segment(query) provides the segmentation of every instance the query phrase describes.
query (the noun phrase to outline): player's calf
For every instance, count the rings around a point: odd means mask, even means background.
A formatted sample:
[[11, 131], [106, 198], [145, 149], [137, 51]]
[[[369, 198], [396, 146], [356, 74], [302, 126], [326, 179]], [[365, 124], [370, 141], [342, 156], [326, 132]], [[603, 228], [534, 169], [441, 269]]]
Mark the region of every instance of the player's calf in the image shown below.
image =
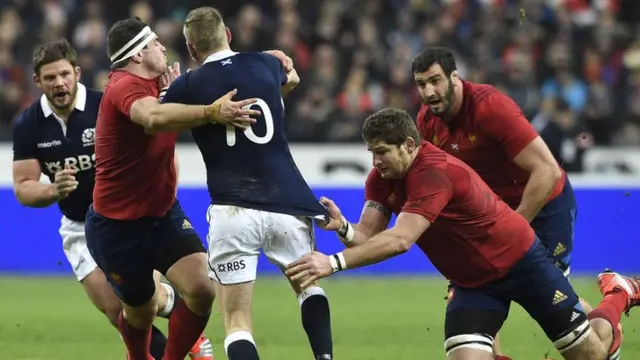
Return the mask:
[[322, 287], [316, 282], [303, 290], [298, 284], [292, 282], [291, 284], [297, 296], [301, 311], [302, 325], [307, 335], [316, 360], [329, 360], [333, 359], [333, 348], [331, 326], [331, 319], [330, 308], [328, 298]]
[[249, 280], [251, 281], [226, 285], [215, 282], [215, 290], [218, 297], [221, 312], [226, 335], [224, 342], [225, 351], [229, 360], [259, 360], [256, 344], [252, 335], [252, 317], [251, 313], [253, 290], [253, 280]]

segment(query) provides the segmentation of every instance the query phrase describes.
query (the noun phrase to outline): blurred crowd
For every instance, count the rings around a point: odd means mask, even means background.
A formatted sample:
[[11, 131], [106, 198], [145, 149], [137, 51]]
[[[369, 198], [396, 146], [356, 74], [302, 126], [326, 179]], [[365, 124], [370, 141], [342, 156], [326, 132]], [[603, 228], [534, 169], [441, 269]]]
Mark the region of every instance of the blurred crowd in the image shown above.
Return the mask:
[[413, 56], [426, 45], [442, 45], [454, 50], [462, 77], [472, 81], [494, 84], [513, 97], [556, 154], [570, 167], [573, 161], [578, 168], [581, 152], [593, 145], [640, 145], [640, 35], [640, 1], [612, 0], [239, 0], [232, 1], [210, 0], [1, 0], [0, 5], [0, 139], [11, 140], [11, 123], [17, 112], [40, 95], [33, 84], [31, 59], [34, 48], [45, 42], [66, 36], [78, 50], [83, 84], [102, 89], [108, 77], [108, 64], [105, 47], [107, 31], [113, 22], [129, 16], [137, 16], [151, 24], [167, 48], [170, 59], [181, 61], [183, 69], [194, 66], [188, 59], [180, 25], [189, 9], [203, 5], [216, 6], [222, 11], [233, 34], [232, 48], [236, 51], [282, 49], [293, 58], [303, 82], [286, 100], [288, 134], [293, 142], [360, 142], [360, 125], [367, 114], [386, 106], [404, 108], [415, 114], [420, 102], [410, 71]]

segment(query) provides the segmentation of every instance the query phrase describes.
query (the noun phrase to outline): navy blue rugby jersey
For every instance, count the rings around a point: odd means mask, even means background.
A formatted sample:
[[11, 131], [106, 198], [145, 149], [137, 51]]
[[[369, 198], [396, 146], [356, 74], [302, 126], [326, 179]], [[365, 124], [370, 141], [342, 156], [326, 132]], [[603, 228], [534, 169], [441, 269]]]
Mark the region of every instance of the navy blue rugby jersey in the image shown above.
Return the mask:
[[92, 195], [95, 182], [95, 153], [94, 149], [95, 135], [95, 125], [102, 96], [102, 92], [88, 89], [83, 85], [79, 83], [76, 95], [75, 109], [70, 115], [66, 123], [54, 113], [44, 94], [28, 108], [21, 113], [14, 123], [13, 133], [14, 137], [13, 150], [14, 161], [33, 159], [38, 160], [42, 172], [53, 182], [55, 178], [55, 173], [69, 166], [77, 171], [76, 178], [79, 183], [77, 189], [69, 194], [67, 198], [60, 200], [58, 204], [63, 215], [72, 220], [79, 221], [84, 221], [87, 210], [92, 201]]
[[209, 104], [234, 89], [238, 90], [234, 99], [258, 98], [258, 103], [251, 105], [262, 113], [257, 122], [245, 131], [231, 127], [216, 125], [205, 125], [192, 130], [193, 137], [202, 154], [207, 169], [207, 183], [212, 203], [230, 205], [299, 216], [316, 216], [326, 214], [326, 209], [319, 202], [300, 173], [291, 155], [285, 131], [284, 118], [284, 105], [280, 89], [287, 81], [287, 77], [278, 59], [268, 54], [255, 52], [237, 53], [227, 50], [213, 54], [206, 59], [203, 65], [193, 71], [184, 74], [174, 81], [165, 96], [164, 101], [188, 104]]

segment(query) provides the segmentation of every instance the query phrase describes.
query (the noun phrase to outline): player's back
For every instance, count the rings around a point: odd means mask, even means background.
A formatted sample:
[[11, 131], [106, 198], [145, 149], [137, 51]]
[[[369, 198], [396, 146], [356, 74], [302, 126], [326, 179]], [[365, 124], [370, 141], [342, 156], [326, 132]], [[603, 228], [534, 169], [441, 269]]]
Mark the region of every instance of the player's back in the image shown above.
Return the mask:
[[193, 136], [202, 154], [207, 170], [207, 183], [213, 204], [231, 205], [285, 214], [314, 216], [325, 212], [302, 177], [290, 153], [285, 131], [284, 116], [284, 105], [281, 95], [281, 86], [287, 82], [287, 76], [276, 58], [264, 53], [238, 53], [224, 51], [211, 55], [201, 67], [184, 75], [173, 84], [165, 96], [165, 101], [192, 104], [209, 104], [233, 89], [237, 89], [236, 99], [257, 98], [258, 102], [252, 106], [262, 112], [256, 123], [244, 131], [230, 127], [207, 125], [192, 130]]

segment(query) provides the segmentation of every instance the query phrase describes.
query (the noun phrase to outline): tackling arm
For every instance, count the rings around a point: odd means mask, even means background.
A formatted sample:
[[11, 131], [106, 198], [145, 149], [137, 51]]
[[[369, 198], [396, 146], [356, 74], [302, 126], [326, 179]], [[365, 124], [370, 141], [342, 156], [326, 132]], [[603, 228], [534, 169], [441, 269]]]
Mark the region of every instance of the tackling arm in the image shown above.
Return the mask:
[[210, 114], [219, 114], [220, 110], [220, 101], [214, 103], [215, 108], [207, 109], [209, 106], [199, 105], [188, 105], [173, 103], [167, 103], [161, 104], [158, 99], [151, 96], [148, 96], [137, 100], [132, 104], [129, 113], [131, 120], [144, 127], [147, 133], [153, 133], [165, 131], [180, 131], [203, 125], [210, 123], [209, 118]]
[[352, 247], [360, 245], [366, 242], [372, 237], [378, 234], [386, 229], [391, 219], [391, 212], [378, 202], [367, 200], [362, 211], [358, 224], [350, 224], [345, 218], [340, 229], [336, 231], [342, 243], [347, 247]]
[[300, 78], [296, 70], [294, 69], [293, 69], [287, 73], [287, 83], [281, 87], [281, 92], [283, 96], [287, 94], [293, 90], [300, 82]]
[[24, 160], [18, 160], [13, 162], [13, 185], [15, 196], [22, 205], [32, 207], [40, 208], [47, 207], [55, 203], [59, 200], [54, 184], [46, 184], [40, 183], [41, 167], [36, 159], [26, 159]]
[[555, 185], [562, 175], [560, 168], [544, 141], [538, 136], [517, 155], [513, 160], [519, 167], [530, 173], [530, 176], [524, 190], [521, 201], [516, 211], [523, 215], [528, 221], [532, 221], [533, 219], [544, 205], [547, 199], [552, 192]]
[[374, 236], [370, 239], [359, 246], [352, 247], [340, 253], [333, 255], [338, 264], [344, 264], [346, 268], [356, 268], [380, 262], [397, 255], [407, 252], [412, 246], [428, 228], [432, 224], [425, 217], [415, 214], [402, 212], [398, 217], [393, 227]]

